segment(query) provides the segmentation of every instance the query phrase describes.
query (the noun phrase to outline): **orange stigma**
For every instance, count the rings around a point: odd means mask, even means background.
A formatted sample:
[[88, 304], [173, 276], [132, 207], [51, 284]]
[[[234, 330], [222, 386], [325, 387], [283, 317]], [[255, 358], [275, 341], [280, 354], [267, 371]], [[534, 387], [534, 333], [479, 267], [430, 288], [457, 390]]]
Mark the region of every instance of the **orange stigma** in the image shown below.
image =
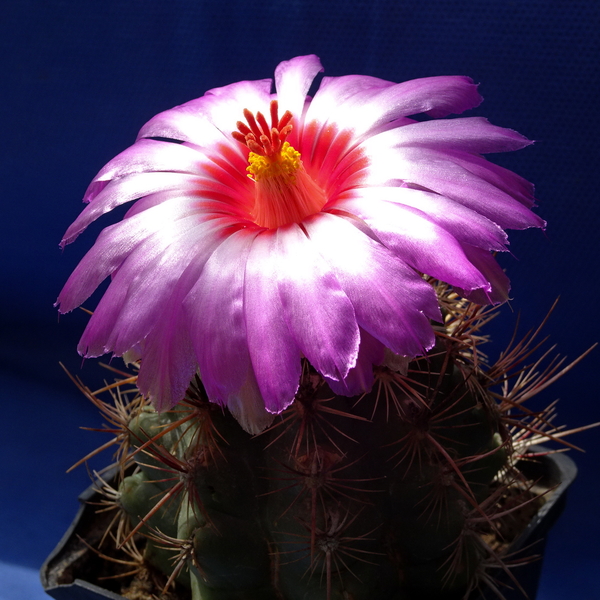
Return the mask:
[[326, 202], [325, 194], [306, 172], [299, 153], [285, 140], [293, 128], [292, 122], [293, 116], [288, 110], [279, 120], [277, 100], [273, 100], [270, 104], [271, 127], [263, 114], [259, 112], [254, 116], [248, 109], [244, 109], [244, 115], [247, 123], [237, 122], [237, 131], [232, 132], [232, 136], [250, 150], [249, 157], [248, 175], [255, 183], [255, 194], [254, 205], [251, 216], [255, 223], [261, 227], [274, 228], [293, 222], [298, 223], [311, 214], [319, 212]]

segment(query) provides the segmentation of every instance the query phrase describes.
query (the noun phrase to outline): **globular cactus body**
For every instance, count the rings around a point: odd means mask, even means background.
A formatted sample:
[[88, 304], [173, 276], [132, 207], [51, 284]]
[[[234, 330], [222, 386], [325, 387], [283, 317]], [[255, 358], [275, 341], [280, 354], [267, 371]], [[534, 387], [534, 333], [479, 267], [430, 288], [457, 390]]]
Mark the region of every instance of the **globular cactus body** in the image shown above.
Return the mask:
[[447, 328], [430, 354], [409, 364], [406, 374], [381, 366], [372, 392], [358, 398], [336, 397], [307, 362], [296, 401], [258, 437], [245, 433], [227, 412], [207, 401], [199, 379], [191, 388], [185, 401], [162, 415], [147, 406], [134, 414], [127, 426], [137, 470], [120, 484], [120, 502], [138, 533], [146, 534], [145, 559], [190, 590], [193, 600], [396, 600], [462, 597], [479, 584], [486, 563], [494, 554], [481, 535], [493, 529], [493, 491], [512, 474], [511, 442], [498, 405], [485, 384], [485, 376], [467, 343]]

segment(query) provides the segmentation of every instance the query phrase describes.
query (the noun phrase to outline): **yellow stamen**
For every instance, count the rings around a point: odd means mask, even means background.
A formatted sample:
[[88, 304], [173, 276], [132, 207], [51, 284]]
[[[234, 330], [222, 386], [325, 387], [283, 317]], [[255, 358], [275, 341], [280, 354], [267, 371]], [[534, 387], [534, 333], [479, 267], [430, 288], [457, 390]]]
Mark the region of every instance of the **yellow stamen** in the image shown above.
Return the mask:
[[264, 156], [250, 151], [249, 158], [249, 165], [247, 169], [250, 178], [256, 181], [274, 177], [284, 177], [290, 185], [296, 182], [295, 173], [302, 164], [300, 158], [300, 153], [297, 151], [286, 141], [283, 145], [280, 151], [273, 156]]

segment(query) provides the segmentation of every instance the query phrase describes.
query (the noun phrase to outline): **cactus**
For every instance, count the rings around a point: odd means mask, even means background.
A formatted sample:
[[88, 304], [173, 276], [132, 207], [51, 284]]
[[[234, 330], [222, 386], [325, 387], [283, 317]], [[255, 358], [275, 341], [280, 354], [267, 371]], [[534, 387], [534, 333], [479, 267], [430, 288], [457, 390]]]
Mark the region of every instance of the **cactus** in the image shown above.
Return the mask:
[[[66, 231], [61, 245], [69, 244], [95, 220], [120, 205], [134, 202], [122, 221], [105, 228], [68, 279], [56, 302], [62, 314], [82, 305], [104, 279], [112, 279], [82, 335], [78, 351], [89, 358], [111, 353], [135, 364], [139, 371], [108, 387], [119, 390], [114, 407], [89, 394], [111, 422], [122, 479], [117, 489], [100, 482], [119, 517], [109, 534], [131, 557], [119, 559], [139, 572], [128, 593], [133, 599], [157, 571], [164, 573], [163, 589], [197, 600], [395, 600], [465, 596], [485, 583], [495, 587], [490, 568], [500, 566], [513, 578], [500, 555], [509, 520], [519, 505], [534, 506], [538, 501], [515, 465], [531, 442], [555, 437], [550, 414], [530, 412], [522, 404], [558, 375], [554, 362], [543, 372], [521, 370], [534, 334], [489, 365], [478, 347], [486, 339], [480, 330], [493, 313], [478, 304], [500, 304], [509, 298], [509, 281], [493, 256], [508, 249], [507, 229], [545, 228], [545, 222], [534, 213], [533, 186], [515, 174], [486, 161], [484, 154], [517, 150], [532, 143], [519, 134], [477, 117], [444, 118], [477, 107], [482, 100], [473, 81], [465, 77], [430, 77], [398, 84], [360, 75], [323, 79], [313, 96], [307, 94], [323, 65], [311, 54], [279, 63], [273, 80], [244, 81], [209, 91], [202, 97], [159, 114], [143, 126], [135, 143], [108, 163], [87, 187], [84, 210]], [[135, 383], [133, 399], [122, 390]]]
[[[479, 346], [487, 339], [479, 330], [496, 312], [463, 300], [438, 283], [437, 291], [445, 311], [445, 324], [436, 328], [437, 343], [427, 356], [407, 362], [391, 357], [376, 370], [376, 383], [370, 393], [352, 398], [333, 394], [321, 376], [304, 360], [301, 386], [293, 404], [264, 433], [254, 436], [244, 431], [230, 413], [208, 400], [199, 376], [192, 383], [184, 400], [172, 409], [160, 414], [137, 394], [130, 403], [120, 394], [115, 408], [93, 398], [111, 417], [122, 475], [119, 486], [110, 494], [120, 517], [114, 537], [118, 545], [139, 544], [139, 561], [163, 573], [165, 589], [175, 585], [181, 594], [194, 600], [399, 600], [417, 598], [461, 598], [485, 584], [495, 586], [490, 567], [505, 568], [498, 539], [507, 544], [505, 520], [521, 506], [543, 503], [515, 466], [530, 444], [555, 438], [549, 413], [531, 413], [522, 403], [551, 381], [558, 369], [554, 363], [539, 373], [539, 364], [521, 372], [514, 385], [508, 385], [510, 374], [523, 366], [536, 332], [501, 355], [496, 363], [489, 365]], [[513, 496], [513, 509], [501, 508], [507, 493]], [[120, 381], [121, 389], [136, 377]]]

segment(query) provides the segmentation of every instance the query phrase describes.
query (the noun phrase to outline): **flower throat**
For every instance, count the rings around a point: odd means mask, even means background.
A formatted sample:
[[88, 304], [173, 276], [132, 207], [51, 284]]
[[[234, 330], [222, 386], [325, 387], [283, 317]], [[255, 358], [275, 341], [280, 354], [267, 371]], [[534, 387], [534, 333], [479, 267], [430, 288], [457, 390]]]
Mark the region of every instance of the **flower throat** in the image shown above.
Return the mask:
[[287, 142], [286, 138], [293, 129], [291, 112], [287, 111], [279, 118], [277, 101], [273, 100], [270, 104], [271, 126], [260, 111], [254, 116], [248, 109], [244, 109], [245, 123], [237, 121], [237, 131], [232, 132], [232, 136], [250, 150], [249, 157], [248, 175], [255, 183], [255, 197], [251, 216], [254, 222], [261, 227], [274, 228], [293, 222], [299, 223], [309, 215], [319, 212], [326, 202], [325, 194], [304, 169], [300, 153]]

